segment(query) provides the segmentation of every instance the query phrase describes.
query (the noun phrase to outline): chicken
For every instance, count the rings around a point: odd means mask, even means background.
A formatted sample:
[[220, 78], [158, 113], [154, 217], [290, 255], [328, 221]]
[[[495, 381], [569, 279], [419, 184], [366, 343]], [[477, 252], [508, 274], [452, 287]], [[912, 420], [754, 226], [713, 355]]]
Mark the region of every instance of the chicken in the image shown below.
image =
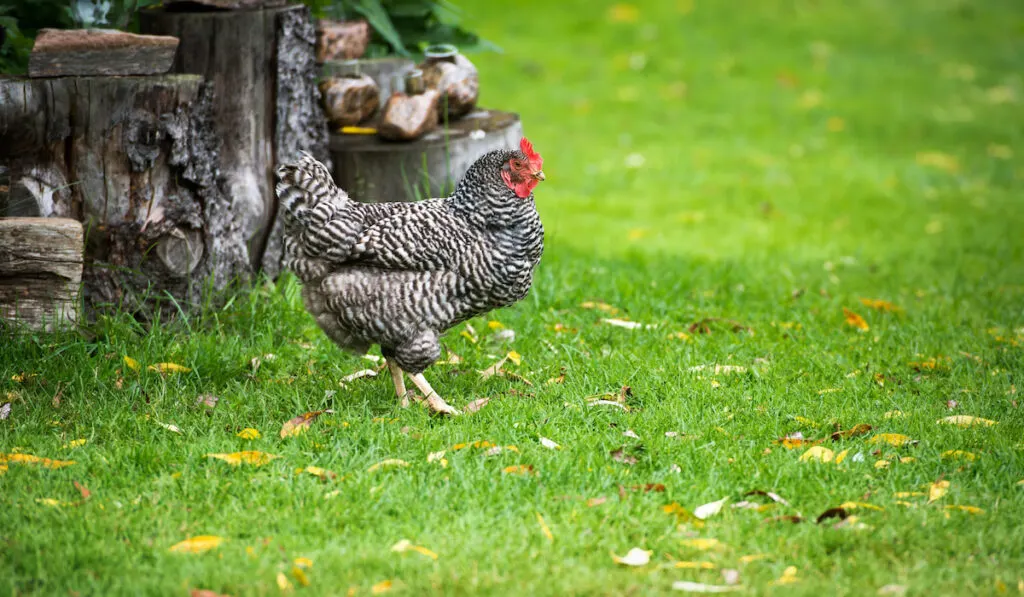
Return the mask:
[[460, 413], [442, 399], [423, 376], [423, 372], [440, 357], [440, 335], [457, 324], [494, 309], [515, 304], [527, 295], [543, 251], [543, 227], [534, 203], [533, 190], [544, 177], [541, 157], [524, 137], [518, 150], [497, 150], [484, 155], [471, 166], [450, 196], [417, 202], [359, 203], [335, 185], [327, 168], [309, 155], [277, 169], [276, 193], [285, 216], [286, 266], [302, 280], [304, 304], [322, 329], [340, 348], [363, 355], [373, 344], [380, 345], [402, 407], [409, 405], [403, 373], [407, 374], [434, 412], [455, 415]]

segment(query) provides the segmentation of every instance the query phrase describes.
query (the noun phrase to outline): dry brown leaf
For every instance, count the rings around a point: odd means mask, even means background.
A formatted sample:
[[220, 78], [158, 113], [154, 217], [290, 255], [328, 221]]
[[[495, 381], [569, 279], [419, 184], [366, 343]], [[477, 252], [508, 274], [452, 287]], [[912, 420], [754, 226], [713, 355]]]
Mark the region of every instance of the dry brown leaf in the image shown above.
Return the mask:
[[841, 431], [837, 431], [831, 434], [831, 440], [836, 441], [843, 439], [847, 439], [863, 435], [871, 431], [874, 428], [868, 424], [858, 424], [849, 429]]
[[85, 486], [81, 484], [76, 480], [73, 483], [74, 487], [78, 490], [83, 500], [88, 500], [91, 496], [91, 492]]
[[258, 451], [242, 451], [231, 453], [214, 453], [206, 454], [207, 457], [218, 459], [227, 462], [233, 466], [237, 466], [244, 463], [256, 466], [261, 466], [280, 456]]
[[190, 590], [190, 597], [230, 597], [229, 595], [217, 593], [216, 591], [204, 589], [196, 589], [194, 588]]
[[223, 541], [221, 537], [209, 535], [202, 535], [189, 538], [170, 547], [169, 551], [181, 553], [202, 553], [218, 547]]
[[791, 506], [789, 502], [776, 493], [756, 489], [746, 492], [744, 495], [744, 497], [756, 495], [761, 496], [767, 497], [773, 501], [782, 504], [786, 506]]
[[607, 501], [607, 498], [602, 496], [603, 497], [591, 498], [587, 499], [586, 503], [587, 507], [595, 507], [604, 503]]
[[828, 519], [835, 518], [846, 519], [849, 515], [847, 509], [843, 507], [834, 507], [826, 510], [816, 518], [816, 523], [820, 523]]
[[333, 412], [326, 410], [316, 411], [307, 412], [292, 419], [284, 423], [280, 432], [280, 437], [284, 438], [291, 436], [296, 436], [308, 431], [311, 423], [324, 413]]
[[373, 369], [362, 369], [343, 377], [340, 381], [341, 385], [352, 382], [358, 379], [369, 377], [376, 377], [378, 373]]
[[487, 379], [493, 376], [502, 374], [501, 368], [508, 359], [509, 361], [509, 356], [506, 355], [493, 365], [484, 370], [478, 372], [482, 379]]
[[621, 557], [613, 553], [611, 555], [615, 563], [622, 565], [633, 567], [641, 567], [647, 565], [650, 561], [650, 557], [653, 552], [638, 547], [634, 547], [628, 551], [626, 555]]
[[207, 407], [205, 408], [213, 409], [216, 407], [219, 401], [219, 397], [211, 394], [203, 394], [196, 397], [196, 405], [201, 405]]
[[626, 453], [624, 447], [610, 452], [612, 459], [618, 462], [621, 462], [628, 465], [632, 465], [638, 462], [637, 458]]
[[629, 488], [633, 491], [637, 491], [645, 493], [654, 492], [665, 492], [666, 488], [664, 484], [658, 483], [648, 483], [643, 485], [634, 485]]
[[803, 523], [803, 518], [798, 515], [779, 515], [781, 516], [770, 517], [763, 520], [762, 523], [768, 523], [789, 522], [793, 524]]
[[489, 397], [483, 397], [470, 402], [464, 407], [464, 411], [468, 413], [474, 413], [480, 410], [490, 402], [491, 398]]
[[843, 310], [845, 322], [849, 325], [862, 331], [869, 331], [869, 326], [865, 319], [858, 314], [844, 307]]

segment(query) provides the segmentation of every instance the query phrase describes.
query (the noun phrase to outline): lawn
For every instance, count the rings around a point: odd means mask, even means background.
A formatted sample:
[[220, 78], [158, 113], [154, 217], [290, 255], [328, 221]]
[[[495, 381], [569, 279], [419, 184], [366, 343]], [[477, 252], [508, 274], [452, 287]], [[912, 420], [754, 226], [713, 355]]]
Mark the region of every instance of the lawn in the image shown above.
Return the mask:
[[[467, 22], [506, 52], [472, 56], [482, 70], [482, 103], [519, 111], [548, 174], [536, 193], [547, 231], [545, 255], [527, 300], [450, 331], [444, 343], [462, 362], [435, 366], [425, 375], [458, 408], [489, 396], [483, 409], [455, 419], [432, 418], [421, 408], [399, 409], [386, 374], [339, 383], [343, 377], [378, 364], [337, 350], [303, 310], [293, 278], [259, 285], [222, 308], [144, 329], [124, 315], [101, 319], [78, 336], [25, 336], [0, 344], [0, 397], [10, 395], [11, 415], [0, 423], [0, 451], [75, 462], [57, 469], [11, 459], [0, 481], [0, 594], [76, 595], [181, 594], [198, 587], [232, 595], [276, 595], [282, 580], [294, 595], [638, 595], [671, 594], [676, 581], [741, 586], [745, 595], [962, 595], [1024, 592], [1024, 415], [1018, 405], [1024, 385], [1024, 8], [1010, 0], [656, 2], [614, 5], [525, 1], [514, 3], [463, 3]], [[266, 464], [235, 466], [207, 455], [246, 450], [277, 455]], [[282, 424], [304, 412], [328, 409], [303, 434], [281, 438]], [[182, 540], [207, 534], [224, 540], [204, 554], [170, 550]], [[634, 546], [652, 552], [643, 567], [615, 563]], [[512, 350], [522, 357], [488, 378], [479, 374]], [[698, 506], [728, 497], [719, 513], [697, 520]], [[964, 426], [937, 423], [956, 415], [996, 422]], [[156, 363], [177, 363], [190, 371], [151, 372]], [[610, 317], [643, 324], [634, 330], [601, 321]], [[817, 516], [844, 503], [845, 520]], [[219, 398], [213, 409], [196, 401], [202, 394]], [[394, 551], [402, 539], [426, 550]], [[748, 491], [776, 492], [787, 504]], [[800, 433], [803, 446], [779, 443]]]

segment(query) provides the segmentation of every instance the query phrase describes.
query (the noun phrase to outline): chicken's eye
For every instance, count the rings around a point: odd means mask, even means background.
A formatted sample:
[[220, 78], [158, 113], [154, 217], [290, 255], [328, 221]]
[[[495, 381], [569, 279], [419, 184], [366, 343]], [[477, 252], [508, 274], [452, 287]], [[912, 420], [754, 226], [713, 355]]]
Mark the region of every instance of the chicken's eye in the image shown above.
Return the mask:
[[521, 161], [517, 159], [513, 159], [511, 162], [512, 166], [516, 169], [520, 169], [522, 167], [522, 163]]

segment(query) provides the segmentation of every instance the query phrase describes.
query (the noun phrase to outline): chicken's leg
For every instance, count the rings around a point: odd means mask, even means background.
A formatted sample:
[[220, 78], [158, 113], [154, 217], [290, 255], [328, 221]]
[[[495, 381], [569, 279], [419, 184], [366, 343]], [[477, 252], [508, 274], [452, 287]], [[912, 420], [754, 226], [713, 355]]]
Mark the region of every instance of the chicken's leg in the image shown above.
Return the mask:
[[458, 410], [447, 404], [432, 388], [429, 383], [421, 373], [417, 374], [410, 374], [410, 378], [416, 386], [423, 394], [431, 410], [442, 414], [457, 415], [462, 414]]
[[409, 399], [406, 390], [403, 375], [404, 373], [397, 364], [390, 360], [386, 360], [387, 365], [390, 372], [396, 393], [400, 401], [400, 406], [406, 409], [409, 405]]

